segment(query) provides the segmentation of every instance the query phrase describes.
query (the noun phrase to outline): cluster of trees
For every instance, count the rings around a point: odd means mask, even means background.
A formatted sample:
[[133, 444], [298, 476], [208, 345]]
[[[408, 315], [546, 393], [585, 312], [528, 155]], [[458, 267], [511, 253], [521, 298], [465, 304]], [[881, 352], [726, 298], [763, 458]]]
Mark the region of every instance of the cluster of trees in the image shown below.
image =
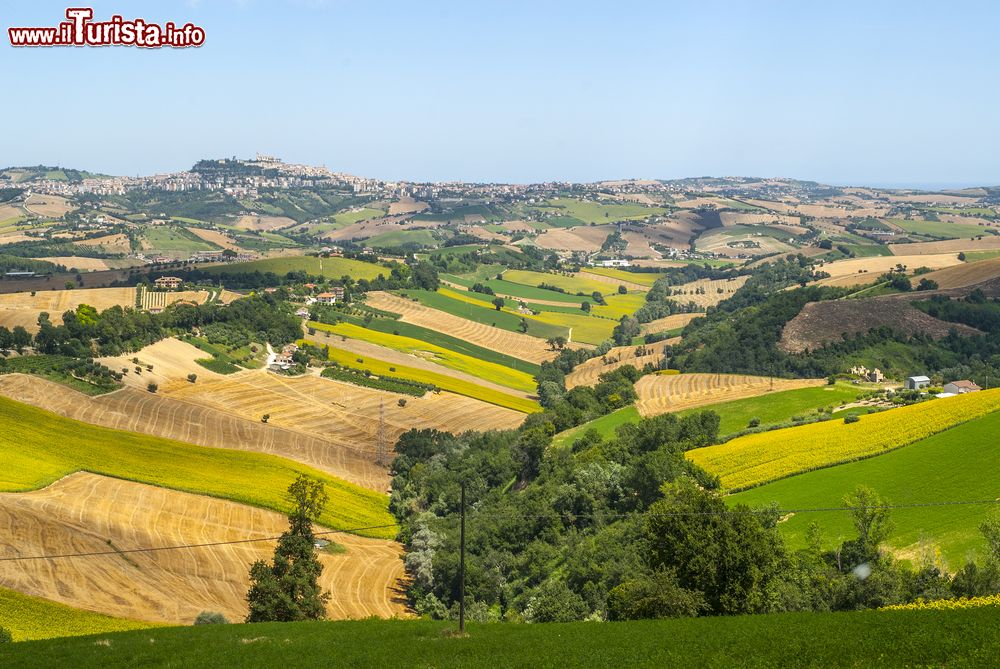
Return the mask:
[[454, 435], [428, 430], [406, 432], [397, 443], [390, 508], [400, 522], [413, 605], [422, 614], [443, 618], [456, 616], [459, 585], [458, 542], [461, 486], [466, 487], [467, 509], [466, 611], [472, 619], [546, 622], [593, 619], [624, 619], [794, 611], [851, 610], [912, 601], [988, 594], [1000, 591], [1000, 516], [983, 525], [993, 556], [981, 564], [969, 563], [955, 575], [944, 574], [929, 558], [912, 567], [895, 560], [881, 548], [893, 525], [877, 492], [860, 487], [843, 500], [854, 518], [855, 536], [829, 551], [818, 526], [811, 527], [807, 548], [795, 551], [786, 546], [777, 529], [781, 512], [776, 508], [729, 507], [717, 492], [717, 481], [684, 458], [684, 451], [716, 441], [719, 417], [710, 411], [679, 418], [669, 414], [620, 427], [616, 437], [604, 441], [594, 432], [570, 447], [548, 448], [554, 426], [542, 417], [515, 431]]
[[39, 330], [33, 341], [36, 353], [57, 354], [80, 358], [92, 357], [95, 352], [100, 355], [116, 355], [137, 350], [171, 335], [189, 332], [193, 329], [214, 326], [216, 333], [243, 333], [248, 340], [267, 341], [277, 345], [289, 344], [300, 336], [299, 321], [290, 312], [290, 308], [272, 295], [265, 294], [235, 301], [229, 305], [213, 304], [174, 304], [160, 313], [151, 313], [139, 310], [114, 306], [99, 313], [90, 305], [81, 305], [74, 311], [63, 313], [63, 325], [54, 325], [44, 311], [39, 317]]

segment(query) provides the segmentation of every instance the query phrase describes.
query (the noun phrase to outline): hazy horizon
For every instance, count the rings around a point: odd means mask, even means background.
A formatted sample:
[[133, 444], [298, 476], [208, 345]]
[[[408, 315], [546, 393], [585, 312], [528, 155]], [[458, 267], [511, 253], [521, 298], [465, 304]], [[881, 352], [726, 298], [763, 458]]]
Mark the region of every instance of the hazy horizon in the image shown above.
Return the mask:
[[[675, 179], [707, 174], [776, 175], [831, 184], [953, 187], [1000, 185], [1000, 126], [994, 122], [1000, 91], [990, 86], [1000, 46], [991, 33], [1000, 9], [992, 3], [839, 3], [835, 6], [790, 6], [778, 2], [618, 3], [613, 7], [591, 2], [478, 4], [442, 2], [425, 7], [396, 2], [349, 3], [331, 0], [136, 2], [101, 2], [93, 3], [96, 19], [123, 16], [201, 25], [208, 37], [198, 49], [75, 48], [12, 48], [4, 35], [2, 52], [9, 90], [19, 93], [0, 116], [10, 129], [0, 137], [0, 161], [10, 165], [52, 164], [118, 175], [148, 174], [186, 170], [199, 158], [272, 153], [287, 160], [385, 180], [532, 183], [548, 181], [592, 182], [617, 178]], [[57, 25], [67, 4], [44, 1], [7, 7], [4, 27]]]

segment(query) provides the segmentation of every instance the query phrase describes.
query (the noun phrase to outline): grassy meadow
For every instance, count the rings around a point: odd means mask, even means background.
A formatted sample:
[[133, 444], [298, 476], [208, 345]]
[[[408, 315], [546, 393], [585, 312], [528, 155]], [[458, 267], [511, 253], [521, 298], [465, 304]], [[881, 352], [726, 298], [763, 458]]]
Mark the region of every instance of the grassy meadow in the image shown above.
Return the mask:
[[532, 287], [536, 287], [541, 284], [545, 284], [555, 286], [564, 290], [570, 294], [582, 293], [588, 296], [595, 292], [605, 295], [617, 292], [617, 286], [607, 283], [575, 276], [523, 270], [509, 270], [502, 275], [506, 281]]
[[112, 617], [67, 606], [56, 602], [6, 589], [0, 587], [0, 626], [10, 630], [14, 642], [118, 632], [147, 629], [158, 626], [151, 623]]
[[307, 274], [337, 279], [347, 275], [355, 279], [373, 279], [380, 275], [389, 276], [390, 270], [382, 266], [371, 263], [340, 257], [323, 258], [315, 256], [287, 256], [259, 260], [243, 263], [237, 263], [204, 268], [207, 272], [217, 274], [241, 273], [259, 271], [263, 273], [270, 272], [281, 275], [294, 271], [305, 271]]
[[770, 615], [652, 620], [621, 623], [469, 624], [466, 636], [454, 634], [455, 623], [419, 620], [276, 623], [163, 628], [77, 638], [19, 643], [0, 649], [0, 664], [10, 667], [65, 667], [106, 669], [110, 667], [297, 667], [435, 667], [439, 668], [500, 667], [541, 669], [651, 667], [755, 668], [794, 666], [831, 667], [993, 667], [1000, 652], [1000, 635], [996, 634], [997, 608], [985, 607], [955, 610], [869, 611], [842, 613], [791, 613]]

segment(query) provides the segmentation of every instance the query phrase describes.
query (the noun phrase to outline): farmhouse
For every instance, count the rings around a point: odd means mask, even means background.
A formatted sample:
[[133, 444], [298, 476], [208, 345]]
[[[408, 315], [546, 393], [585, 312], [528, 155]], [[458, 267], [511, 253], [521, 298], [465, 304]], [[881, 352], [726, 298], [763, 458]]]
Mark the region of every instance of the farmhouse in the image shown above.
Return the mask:
[[316, 297], [316, 301], [322, 304], [334, 304], [339, 301], [343, 301], [344, 297], [344, 289], [341, 287], [333, 287], [330, 292], [321, 293]]
[[958, 380], [945, 384], [942, 390], [946, 393], [956, 394], [962, 394], [979, 391], [982, 389], [976, 384], [969, 380]]
[[905, 384], [905, 388], [909, 390], [919, 390], [930, 386], [931, 380], [926, 376], [911, 376], [906, 379]]
[[181, 278], [177, 277], [159, 277], [154, 282], [154, 286], [159, 289], [170, 290], [175, 290], [179, 288], [183, 282]]

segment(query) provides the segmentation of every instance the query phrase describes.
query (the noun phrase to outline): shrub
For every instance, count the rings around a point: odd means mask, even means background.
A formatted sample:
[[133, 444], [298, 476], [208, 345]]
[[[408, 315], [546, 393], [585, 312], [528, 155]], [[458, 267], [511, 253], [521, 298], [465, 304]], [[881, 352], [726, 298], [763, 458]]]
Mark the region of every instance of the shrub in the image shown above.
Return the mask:
[[402, 408], [406, 406], [407, 402], [408, 401], [404, 398], [400, 398], [398, 401], [398, 406]]
[[187, 380], [191, 383], [195, 383], [197, 379], [197, 374], [193, 373], [187, 375]]
[[220, 612], [208, 611], [201, 611], [194, 620], [194, 625], [225, 624], [229, 623], [228, 619]]
[[147, 390], [151, 393], [156, 393], [158, 389], [158, 385], [156, 383], [150, 382], [147, 386]]
[[755, 417], [749, 421], [748, 426], [750, 428], [755, 428], [759, 426], [761, 422], [759, 418]]
[[11, 633], [7, 628], [0, 626], [0, 643], [12, 643], [12, 637]]
[[844, 423], [847, 424], [859, 422], [859, 417], [855, 414], [849, 414], [844, 417]]

